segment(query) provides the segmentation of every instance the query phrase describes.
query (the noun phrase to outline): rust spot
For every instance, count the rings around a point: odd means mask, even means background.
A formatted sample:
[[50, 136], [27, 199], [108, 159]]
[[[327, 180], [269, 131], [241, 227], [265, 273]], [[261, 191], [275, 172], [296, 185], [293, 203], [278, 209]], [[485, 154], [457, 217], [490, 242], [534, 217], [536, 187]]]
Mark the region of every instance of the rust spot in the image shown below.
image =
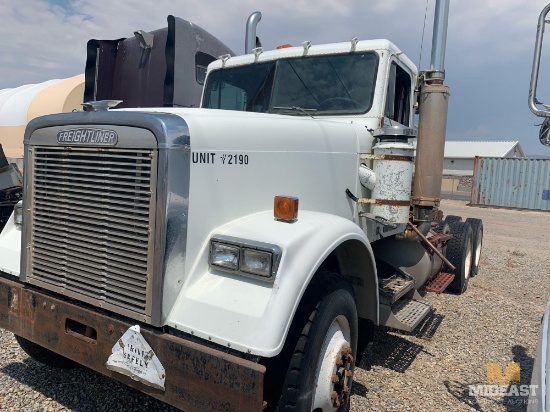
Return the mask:
[[18, 291], [13, 291], [10, 287], [8, 297], [10, 312], [14, 313], [18, 313], [19, 311], [19, 295]]
[[398, 161], [412, 162], [413, 161], [413, 157], [409, 156], [399, 155], [390, 155], [392, 154], [384, 155], [379, 155], [368, 154], [364, 155], [360, 155], [361, 159], [376, 160]]
[[[147, 386], [124, 375], [108, 370], [104, 362], [112, 354], [113, 340], [119, 338], [118, 331], [122, 334], [135, 323], [116, 316], [109, 316], [64, 301], [38, 291], [31, 291], [23, 285], [0, 277], [0, 328], [5, 328], [48, 349], [74, 360], [79, 363], [146, 393], [169, 404], [185, 410], [237, 411], [244, 412], [260, 410], [264, 404], [263, 394], [265, 366], [175, 336], [143, 324], [140, 331], [166, 368], [167, 379], [165, 392]], [[92, 345], [87, 339], [77, 339], [67, 331], [66, 319], [76, 319], [79, 324], [72, 328], [82, 338], [86, 338], [88, 326], [98, 332], [97, 341]], [[19, 313], [13, 315], [10, 311], [14, 293], [18, 295]], [[44, 307], [43, 302], [47, 306], [42, 310], [36, 311], [37, 305]], [[56, 312], [49, 311], [53, 305]], [[112, 330], [112, 336], [107, 335]]]
[[35, 296], [29, 293], [20, 293], [21, 307], [21, 316], [27, 319], [34, 323], [35, 314], [35, 310], [37, 302]]
[[377, 204], [381, 205], [398, 206], [409, 206], [411, 201], [407, 200], [399, 200], [383, 199], [361, 198], [357, 201], [360, 203], [367, 204]]

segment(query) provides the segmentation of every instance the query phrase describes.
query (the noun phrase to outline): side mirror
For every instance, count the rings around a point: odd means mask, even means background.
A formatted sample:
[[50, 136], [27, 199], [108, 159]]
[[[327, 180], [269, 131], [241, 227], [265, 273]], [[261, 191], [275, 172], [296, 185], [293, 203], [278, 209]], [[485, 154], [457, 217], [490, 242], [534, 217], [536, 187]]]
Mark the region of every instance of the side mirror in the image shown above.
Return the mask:
[[550, 118], [545, 118], [545, 119], [541, 126], [539, 133], [539, 139], [541, 143], [545, 146], [549, 146], [550, 148]]

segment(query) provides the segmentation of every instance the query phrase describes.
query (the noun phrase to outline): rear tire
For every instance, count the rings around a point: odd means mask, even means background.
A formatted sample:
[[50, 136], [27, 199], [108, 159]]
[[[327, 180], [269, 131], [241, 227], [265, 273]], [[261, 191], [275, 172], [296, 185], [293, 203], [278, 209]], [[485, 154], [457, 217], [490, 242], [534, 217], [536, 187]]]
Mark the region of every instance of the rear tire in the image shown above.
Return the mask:
[[456, 276], [446, 290], [460, 294], [464, 293], [467, 289], [471, 272], [472, 256], [472, 229], [469, 223], [463, 222], [457, 222], [451, 225], [451, 233], [454, 237], [448, 241], [446, 248], [446, 258], [457, 268], [454, 270], [446, 269], [447, 272]]
[[[357, 350], [358, 330], [358, 317], [353, 291], [348, 282], [340, 275], [328, 272], [319, 273], [320, 278], [312, 286], [313, 290], [308, 298], [312, 305], [308, 319], [303, 323], [298, 315], [290, 331], [298, 332], [297, 336], [289, 334], [290, 342], [296, 342], [284, 381], [277, 411], [308, 411], [318, 410], [343, 412], [348, 408], [355, 363], [354, 356]], [[333, 377], [337, 382], [331, 381]], [[298, 325], [294, 324], [298, 320]]]
[[442, 233], [447, 234], [445, 233], [450, 233], [450, 227], [449, 223], [444, 220], [439, 220], [437, 221], [436, 221], [438, 225], [437, 229], [437, 233], [441, 234]]
[[479, 268], [480, 257], [482, 249], [483, 237], [483, 223], [481, 219], [469, 218], [465, 221], [470, 224], [472, 228], [473, 238], [473, 251], [471, 271], [471, 275], [472, 277], [478, 274]]
[[39, 345], [22, 337], [15, 335], [15, 337], [22, 350], [35, 360], [48, 366], [65, 369], [78, 367], [80, 365], [73, 361]]
[[460, 216], [453, 215], [449, 215], [445, 217], [445, 222], [451, 225], [457, 222], [461, 222], [462, 221], [462, 217]]

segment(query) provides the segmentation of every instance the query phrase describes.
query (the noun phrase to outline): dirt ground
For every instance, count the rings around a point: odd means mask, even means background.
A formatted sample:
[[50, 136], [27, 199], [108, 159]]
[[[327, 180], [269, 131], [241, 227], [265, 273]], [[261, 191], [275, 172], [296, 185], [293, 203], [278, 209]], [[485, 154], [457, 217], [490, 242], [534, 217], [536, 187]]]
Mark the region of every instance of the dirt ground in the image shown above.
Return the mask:
[[520, 363], [521, 385], [529, 385], [538, 339], [540, 321], [550, 295], [550, 213], [543, 212], [470, 207], [465, 201], [444, 200], [440, 208], [447, 214], [484, 219], [484, 242], [479, 274], [470, 280], [468, 290], [461, 296], [445, 293], [439, 295], [429, 294], [425, 297], [434, 306], [434, 315], [412, 333], [406, 334], [381, 327], [377, 329], [373, 348], [362, 360], [355, 374], [351, 411], [525, 411], [528, 400], [526, 396], [470, 396], [470, 385], [487, 385], [487, 363], [499, 363], [503, 375], [509, 362]]

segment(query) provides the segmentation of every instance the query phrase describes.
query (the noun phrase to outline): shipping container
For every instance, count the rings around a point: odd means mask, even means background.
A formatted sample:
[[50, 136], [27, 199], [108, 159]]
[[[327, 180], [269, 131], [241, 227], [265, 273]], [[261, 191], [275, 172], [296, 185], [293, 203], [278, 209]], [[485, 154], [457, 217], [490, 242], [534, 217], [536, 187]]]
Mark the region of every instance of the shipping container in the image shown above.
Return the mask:
[[550, 159], [508, 158], [496, 158], [476, 157], [474, 168], [474, 179], [471, 196], [471, 205], [494, 206], [547, 211], [550, 210]]

